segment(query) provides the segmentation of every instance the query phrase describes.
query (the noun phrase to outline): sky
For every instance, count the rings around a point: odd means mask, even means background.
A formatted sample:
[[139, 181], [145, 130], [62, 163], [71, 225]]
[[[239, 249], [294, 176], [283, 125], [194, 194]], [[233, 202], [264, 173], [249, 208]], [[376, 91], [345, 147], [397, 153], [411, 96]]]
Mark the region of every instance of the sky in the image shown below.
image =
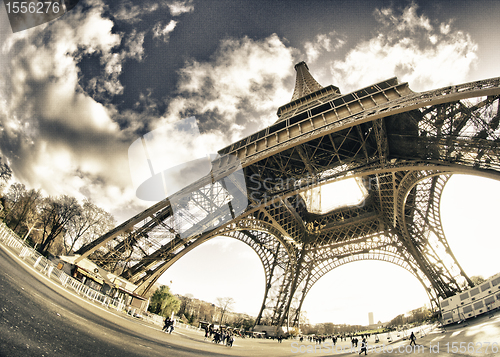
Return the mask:
[[[305, 60], [317, 82], [325, 86], [333, 83], [344, 93], [396, 76], [417, 92], [454, 84], [500, 76], [498, 61], [500, 57], [500, 1], [318, 1], [237, 1], [207, 0], [121, 1], [81, 0], [75, 8], [52, 22], [12, 34], [5, 8], [0, 6], [0, 156], [10, 164], [16, 180], [31, 188], [40, 188], [48, 195], [68, 194], [80, 199], [89, 198], [121, 222], [152, 204], [137, 198], [127, 151], [134, 141], [151, 131], [170, 127], [180, 119], [196, 116], [201, 139], [189, 145], [188, 153], [180, 153], [177, 148], [190, 142], [190, 137], [180, 135], [174, 140], [164, 140], [166, 156], [173, 164], [184, 154], [199, 157], [217, 150], [275, 122], [277, 108], [291, 100], [295, 78], [294, 64]], [[303, 307], [311, 324], [325, 322], [367, 324], [369, 312], [373, 312], [375, 320], [385, 321], [428, 302], [427, 296], [415, 278], [404, 269], [383, 262], [357, 262], [340, 267], [324, 276], [309, 292]], [[188, 294], [213, 303], [217, 297], [231, 296], [236, 300], [235, 311], [257, 315], [264, 293], [264, 272], [257, 255], [244, 243], [227, 238], [215, 238], [192, 251], [166, 272], [159, 281], [170, 285], [174, 293]], [[488, 277], [500, 271], [495, 254], [499, 248], [495, 209], [499, 199], [500, 185], [496, 181], [454, 175], [445, 188], [441, 209], [445, 233], [458, 260], [468, 274]]]

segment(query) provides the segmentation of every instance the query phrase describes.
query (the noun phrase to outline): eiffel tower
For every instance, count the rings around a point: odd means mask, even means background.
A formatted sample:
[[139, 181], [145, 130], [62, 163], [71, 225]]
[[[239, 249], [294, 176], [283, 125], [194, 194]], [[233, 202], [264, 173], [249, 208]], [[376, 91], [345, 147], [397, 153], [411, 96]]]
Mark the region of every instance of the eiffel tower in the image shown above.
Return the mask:
[[[305, 62], [295, 64], [296, 82], [291, 101], [277, 110], [278, 119], [274, 124], [220, 150], [212, 165], [212, 172], [180, 191], [184, 205], [174, 207], [172, 197], [164, 199], [77, 251], [81, 259], [88, 258], [138, 285], [136, 293], [145, 294], [169, 267], [196, 247], [217, 236], [231, 237], [246, 243], [257, 253], [264, 267], [266, 283], [263, 301], [255, 323], [277, 326], [298, 326], [303, 301], [313, 285], [328, 272], [344, 264], [362, 260], [378, 260], [392, 263], [406, 269], [423, 285], [433, 306], [437, 307], [440, 300], [450, 296], [473, 284], [454, 257], [443, 231], [440, 216], [440, 199], [446, 183], [453, 173], [476, 175], [499, 180], [500, 174], [500, 77], [423, 92], [413, 92], [407, 84], [392, 78], [344, 95], [333, 84], [323, 88], [312, 76]], [[343, 179], [355, 179], [363, 198], [357, 203], [323, 211], [313, 207], [328, 186]], [[230, 177], [239, 171], [245, 180]]]

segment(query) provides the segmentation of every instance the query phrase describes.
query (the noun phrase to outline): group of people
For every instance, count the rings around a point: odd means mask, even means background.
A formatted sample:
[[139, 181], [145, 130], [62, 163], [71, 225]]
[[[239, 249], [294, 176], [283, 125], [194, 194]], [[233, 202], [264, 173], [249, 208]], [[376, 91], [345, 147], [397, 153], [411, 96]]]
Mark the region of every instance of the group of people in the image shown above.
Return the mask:
[[167, 317], [164, 322], [164, 327], [163, 325], [162, 331], [166, 332], [167, 333], [171, 334], [174, 329], [174, 323], [175, 321], [169, 317]]
[[234, 334], [227, 330], [224, 330], [220, 328], [216, 330], [213, 324], [210, 325], [206, 325], [204, 329], [205, 329], [205, 340], [212, 338], [212, 342], [216, 344], [220, 344], [220, 343], [224, 344], [229, 347], [232, 347], [234, 340]]
[[[222, 329], [223, 328], [216, 329], [214, 325], [210, 324], [205, 326], [205, 340], [210, 339], [213, 343], [220, 344], [224, 344], [229, 347], [233, 347], [234, 335], [231, 331]], [[170, 334], [171, 334], [174, 329], [174, 320], [167, 317], [164, 322], [162, 330]], [[359, 356], [363, 353], [367, 356], [367, 338], [371, 336], [368, 334], [359, 336], [362, 338], [361, 342]], [[308, 338], [310, 342], [316, 342], [318, 345], [326, 341], [327, 336], [309, 336]], [[338, 339], [346, 341], [348, 336], [338, 335], [340, 336], [328, 336], [331, 338], [334, 345], [336, 344]], [[354, 347], [358, 347], [359, 340], [357, 336], [351, 336], [351, 345]], [[409, 340], [410, 338], [410, 345], [416, 345], [416, 336], [412, 331]], [[278, 342], [282, 343], [283, 336], [278, 336]], [[302, 342], [305, 336], [300, 336], [300, 342]], [[375, 337], [378, 343], [378, 336]]]
[[[351, 342], [351, 346], [357, 348], [359, 343], [360, 343], [359, 338], [361, 338], [360, 350], [359, 354], [361, 355], [362, 353], [367, 354], [367, 340], [370, 336], [370, 334], [364, 334], [359, 336], [355, 335], [348, 336], [344, 335], [340, 335], [336, 336], [337, 335], [323, 336], [308, 336], [309, 341], [318, 344], [324, 343], [327, 339], [331, 338], [334, 346], [336, 345], [337, 341], [346, 341], [350, 336]], [[300, 343], [304, 340], [303, 336], [300, 337]]]
[[[346, 341], [350, 336], [351, 340], [351, 344], [355, 347], [359, 347], [358, 346], [359, 341], [358, 336], [340, 335], [336, 335], [322, 336], [316, 335], [314, 336], [306, 336], [306, 339], [310, 340], [308, 341], [310, 342], [314, 342], [317, 344], [321, 344], [325, 342], [326, 340], [331, 339], [333, 343], [333, 345], [336, 345], [337, 341]], [[366, 334], [359, 336], [360, 338], [365, 339], [369, 338], [371, 334]], [[300, 342], [303, 342], [304, 338], [304, 336], [300, 336]]]
[[[342, 336], [309, 336], [308, 338], [310, 342], [314, 342], [318, 344], [324, 343], [327, 338], [330, 337], [334, 345], [336, 344], [338, 339], [345, 341], [347, 336]], [[364, 334], [360, 336], [361, 340], [360, 349], [359, 355], [363, 354], [367, 355], [368, 344], [367, 340], [370, 336], [370, 334]], [[351, 346], [358, 348], [359, 341], [358, 336], [351, 336]], [[412, 331], [409, 340], [410, 338], [410, 345], [416, 345], [416, 336]], [[376, 342], [378, 342], [378, 336], [375, 334]], [[300, 337], [300, 342], [304, 341], [303, 340], [303, 336]]]

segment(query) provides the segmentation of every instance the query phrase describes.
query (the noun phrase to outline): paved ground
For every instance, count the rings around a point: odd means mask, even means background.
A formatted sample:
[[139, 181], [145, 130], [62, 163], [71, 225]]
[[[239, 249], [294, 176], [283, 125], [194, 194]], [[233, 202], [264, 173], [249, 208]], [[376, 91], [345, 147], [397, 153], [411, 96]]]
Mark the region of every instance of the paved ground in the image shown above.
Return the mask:
[[[353, 355], [359, 352], [350, 348], [350, 342], [342, 342], [333, 347], [331, 343], [317, 344], [287, 339], [281, 343], [273, 340], [237, 338], [232, 348], [205, 341], [201, 331], [186, 329], [177, 327], [172, 335], [161, 332], [158, 326], [150, 325], [124, 314], [115, 313], [85, 300], [52, 282], [9, 252], [0, 243], [0, 356], [79, 356], [117, 356], [121, 357], [136, 356], [217, 356], [221, 355], [240, 356], [294, 356], [306, 354], [310, 356]], [[376, 355], [465, 356], [500, 356], [500, 351], [492, 349], [492, 342], [497, 350], [500, 339], [500, 312], [494, 317], [484, 316], [467, 324], [450, 327], [445, 330], [426, 328], [423, 333], [417, 334], [419, 347], [409, 350], [409, 340], [402, 340], [403, 334], [391, 333], [393, 343], [389, 343], [386, 335], [380, 335], [380, 343], [375, 343], [373, 336], [369, 341], [368, 355]]]
[[[450, 327], [444, 330], [436, 328], [431, 330], [430, 326], [424, 329], [424, 334], [420, 333], [421, 328], [415, 329], [418, 337], [416, 347], [410, 347], [407, 339], [403, 340], [403, 333], [397, 338], [397, 333], [391, 333], [392, 343], [388, 342], [386, 334], [379, 336], [380, 343], [375, 343], [375, 338], [371, 336], [368, 342], [368, 355], [407, 356], [412, 355], [425, 357], [430, 356], [500, 356], [500, 313], [493, 317], [484, 316], [469, 322], [468, 326], [460, 325]], [[207, 346], [218, 347], [221, 352], [234, 355], [234, 351], [239, 356], [290, 356], [305, 355], [309, 356], [358, 355], [359, 349], [355, 348], [351, 349], [350, 341], [337, 343], [334, 348], [330, 340], [320, 345], [315, 343], [303, 342], [296, 340], [286, 340], [281, 343], [271, 340], [247, 339], [236, 339], [235, 345], [231, 351], [225, 351], [223, 346], [215, 346], [206, 340]], [[202, 332], [190, 331], [179, 331], [188, 338], [203, 340]], [[217, 351], [210, 347], [209, 351]]]

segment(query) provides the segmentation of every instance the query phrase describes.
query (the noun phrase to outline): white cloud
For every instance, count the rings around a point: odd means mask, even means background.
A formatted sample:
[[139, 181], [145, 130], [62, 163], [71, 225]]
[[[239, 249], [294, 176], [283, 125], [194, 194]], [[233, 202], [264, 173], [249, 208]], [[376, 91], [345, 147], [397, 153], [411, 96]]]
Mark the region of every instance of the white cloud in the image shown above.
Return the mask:
[[[81, 92], [78, 87], [78, 78], [79, 74], [74, 53], [79, 56], [83, 53], [100, 53], [106, 62], [118, 65], [113, 59], [112, 49], [120, 43], [120, 36], [111, 32], [113, 25], [111, 21], [101, 18], [98, 9], [92, 9], [83, 14], [76, 12], [72, 22], [56, 21], [51, 27], [40, 30], [30, 30], [30, 36], [20, 38], [12, 37], [12, 42], [4, 47], [4, 51], [8, 51], [11, 58], [10, 63], [3, 67], [4, 78], [8, 79], [6, 84], [2, 89], [2, 96], [9, 99], [9, 103], [13, 113], [19, 113], [18, 108], [34, 107], [37, 116], [50, 121], [59, 121], [71, 127], [80, 128], [92, 128], [98, 131], [113, 131], [115, 127], [104, 107]], [[110, 74], [117, 69], [111, 65], [106, 71]]]
[[134, 29], [125, 39], [125, 45], [126, 51], [124, 52], [125, 56], [129, 58], [133, 58], [139, 61], [143, 59], [144, 53], [144, 49], [143, 44], [144, 42], [145, 32], [138, 32]]
[[341, 48], [345, 44], [345, 40], [334, 31], [327, 34], [318, 34], [314, 41], [307, 41], [304, 45], [307, 57], [307, 62], [311, 63], [317, 60], [319, 56], [325, 52], [330, 53], [335, 51]]
[[444, 35], [446, 35], [450, 33], [451, 29], [451, 21], [448, 23], [441, 23], [440, 26], [440, 32]]
[[359, 88], [395, 76], [401, 81], [407, 81], [412, 89], [419, 91], [426, 90], [463, 82], [471, 68], [476, 64], [478, 47], [469, 34], [451, 28], [450, 22], [446, 24], [439, 24], [439, 31], [435, 31], [429, 19], [423, 15], [416, 16], [417, 7], [413, 4], [398, 15], [391, 9], [382, 9], [375, 12], [381, 27], [377, 35], [369, 40], [361, 42], [347, 54], [344, 60], [334, 61], [331, 65], [331, 72], [333, 76], [333, 81], [345, 92]]
[[156, 24], [153, 28], [153, 37], [162, 39], [164, 42], [168, 42], [170, 35], [171, 32], [173, 32], [177, 24], [177, 21], [173, 20], [169, 20], [171, 21], [166, 25], [162, 25], [164, 24], [161, 22]]
[[113, 18], [122, 21], [133, 24], [142, 21], [143, 16], [154, 12], [158, 10], [168, 8], [171, 15], [175, 17], [185, 13], [192, 12], [194, 9], [193, 0], [166, 0], [159, 1], [145, 0], [141, 0], [139, 5], [134, 4], [131, 0], [125, 0], [113, 5], [112, 14]]
[[194, 5], [192, 4], [192, 0], [184, 0], [186, 1], [178, 0], [173, 0], [175, 1], [167, 2], [168, 9], [169, 7], [170, 13], [174, 16], [178, 16], [184, 13], [186, 13], [190, 12], [194, 10]]
[[376, 9], [374, 13], [377, 20], [386, 27], [390, 27], [395, 29], [399, 32], [408, 31], [414, 32], [420, 29], [424, 29], [431, 32], [433, 29], [429, 19], [425, 15], [417, 16], [417, 12], [418, 6], [415, 4], [411, 4], [410, 6], [406, 7], [401, 15], [396, 14], [392, 8]]
[[131, 23], [135, 23], [141, 21], [141, 17], [145, 14], [157, 11], [160, 5], [156, 2], [141, 1], [141, 5], [135, 5], [130, 1], [120, 1], [118, 9], [114, 9], [113, 13], [113, 17], [118, 20], [125, 21]]

